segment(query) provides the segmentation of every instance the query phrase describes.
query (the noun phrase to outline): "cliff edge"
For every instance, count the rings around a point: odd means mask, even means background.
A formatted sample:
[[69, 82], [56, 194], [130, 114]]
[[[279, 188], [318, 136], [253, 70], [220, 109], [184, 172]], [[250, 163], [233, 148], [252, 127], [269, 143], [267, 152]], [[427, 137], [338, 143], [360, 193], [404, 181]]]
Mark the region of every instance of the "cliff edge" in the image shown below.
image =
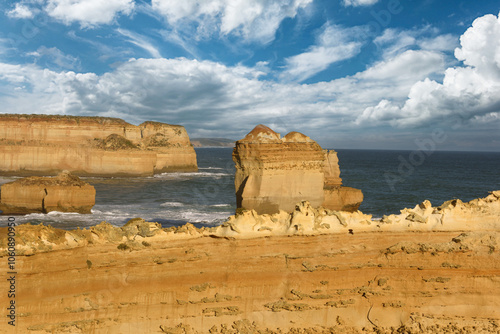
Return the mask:
[[197, 171], [196, 154], [184, 127], [156, 122], [145, 122], [138, 126], [133, 125], [116, 118], [43, 115], [2, 114], [0, 118], [0, 175], [55, 175], [65, 169], [76, 175], [85, 176], [148, 176], [158, 173], [178, 171]]

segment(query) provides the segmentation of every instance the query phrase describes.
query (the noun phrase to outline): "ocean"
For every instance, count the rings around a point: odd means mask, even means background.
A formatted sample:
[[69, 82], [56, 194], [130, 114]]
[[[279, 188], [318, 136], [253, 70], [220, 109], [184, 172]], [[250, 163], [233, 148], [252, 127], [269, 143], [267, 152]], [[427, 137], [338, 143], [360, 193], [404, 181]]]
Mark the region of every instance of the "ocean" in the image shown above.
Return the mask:
[[[32, 214], [24, 216], [15, 216], [17, 223], [47, 224], [64, 229], [71, 229], [88, 227], [105, 221], [116, 226], [122, 226], [130, 219], [138, 217], [160, 223], [165, 227], [180, 225], [189, 222], [197, 226], [214, 226], [224, 221], [235, 212], [236, 207], [234, 191], [234, 164], [231, 156], [233, 148], [196, 148], [199, 170], [195, 173], [168, 173], [142, 178], [81, 178], [96, 187], [96, 203], [91, 214], [62, 213], [54, 212], [47, 214]], [[413, 207], [427, 199], [435, 206], [440, 205], [445, 201], [456, 198], [466, 201], [487, 196], [489, 191], [500, 190], [500, 152], [443, 152], [364, 150], [350, 150], [338, 149], [338, 153], [343, 185], [361, 189], [364, 194], [364, 200], [360, 208], [364, 213], [372, 214], [374, 218], [380, 218], [386, 214], [398, 214], [400, 210], [406, 207]], [[15, 180], [15, 177], [0, 177], [0, 184]], [[7, 217], [0, 215], [0, 226], [7, 226]]]

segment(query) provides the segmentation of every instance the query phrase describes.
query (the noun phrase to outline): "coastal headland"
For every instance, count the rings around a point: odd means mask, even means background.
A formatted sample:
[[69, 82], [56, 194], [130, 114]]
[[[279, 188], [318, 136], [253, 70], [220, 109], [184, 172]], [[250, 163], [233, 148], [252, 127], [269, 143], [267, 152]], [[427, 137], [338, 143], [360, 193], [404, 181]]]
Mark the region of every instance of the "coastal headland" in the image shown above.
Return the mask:
[[[67, 231], [41, 225], [15, 225], [16, 278], [16, 328], [19, 333], [350, 333], [497, 333], [500, 329], [500, 190], [486, 197], [465, 203], [455, 199], [434, 207], [428, 201], [377, 221], [359, 211], [351, 213], [312, 207], [309, 202], [298, 203], [293, 211], [261, 216], [252, 209], [231, 217], [221, 226], [197, 229], [190, 224], [164, 229], [157, 223], [135, 219], [118, 228], [104, 222], [88, 229]], [[7, 262], [9, 228], [0, 228], [0, 255]], [[0, 332], [12, 332], [4, 307]], [[0, 275], [7, 277], [7, 266], [1, 266]], [[8, 305], [7, 295], [2, 293], [2, 305]]]
[[148, 121], [136, 126], [117, 118], [64, 116], [56, 115], [36, 115], [2, 114], [0, 118], [0, 174], [21, 176], [44, 175], [56, 175], [65, 169], [78, 176], [150, 176], [157, 173], [180, 171], [197, 171], [196, 154], [184, 126]]

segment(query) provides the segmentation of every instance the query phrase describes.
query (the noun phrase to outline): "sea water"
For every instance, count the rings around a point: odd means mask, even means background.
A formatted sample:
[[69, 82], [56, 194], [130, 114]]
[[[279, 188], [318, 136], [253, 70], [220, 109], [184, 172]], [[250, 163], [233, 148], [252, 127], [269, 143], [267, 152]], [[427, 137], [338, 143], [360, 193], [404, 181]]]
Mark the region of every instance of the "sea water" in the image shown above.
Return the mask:
[[[231, 155], [232, 148], [196, 148], [199, 171], [194, 173], [168, 173], [139, 178], [81, 178], [96, 187], [96, 204], [92, 210], [92, 214], [84, 214], [52, 212], [48, 214], [32, 214], [24, 216], [15, 216], [17, 223], [47, 224], [64, 229], [84, 228], [105, 221], [116, 226], [122, 226], [130, 219], [138, 217], [160, 223], [165, 227], [181, 225], [189, 221], [197, 226], [214, 226], [224, 221], [235, 212], [234, 176], [235, 170]], [[489, 191], [500, 190], [500, 153], [464, 152], [438, 152], [365, 150], [339, 150], [338, 153], [343, 185], [362, 189], [365, 198], [359, 210], [379, 218], [386, 214], [396, 214], [405, 207], [413, 207], [427, 199], [434, 205], [439, 205], [450, 199], [459, 198], [465, 201], [487, 196]], [[15, 180], [15, 177], [0, 177], [0, 184]], [[6, 226], [7, 220], [0, 217], [0, 226]]]

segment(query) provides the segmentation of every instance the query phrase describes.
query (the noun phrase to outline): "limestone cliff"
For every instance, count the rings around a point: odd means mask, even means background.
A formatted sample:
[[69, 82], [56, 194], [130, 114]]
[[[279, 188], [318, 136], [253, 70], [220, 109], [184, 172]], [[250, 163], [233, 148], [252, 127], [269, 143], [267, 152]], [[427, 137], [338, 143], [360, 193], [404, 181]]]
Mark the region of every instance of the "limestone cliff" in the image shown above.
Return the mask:
[[39, 177], [33, 176], [2, 185], [0, 193], [0, 208], [3, 214], [47, 213], [52, 211], [84, 213], [91, 213], [91, 209], [95, 203], [95, 188], [87, 183], [82, 181], [76, 176], [72, 175], [68, 172], [62, 172], [56, 177]]
[[[88, 228], [66, 231], [49, 226], [28, 224], [0, 228], [0, 254], [5, 262], [3, 274], [15, 290], [16, 329], [18, 333], [264, 333], [273, 334], [322, 333], [398, 333], [415, 334], [444, 333], [498, 333], [500, 326], [500, 192], [496, 191], [487, 197], [466, 203], [455, 199], [435, 208], [427, 202], [377, 222], [362, 214], [315, 209], [306, 203], [299, 203], [293, 213], [282, 212], [272, 215], [258, 215], [253, 211], [246, 211], [219, 227], [198, 229], [189, 223], [180, 227], [162, 228], [160, 224], [134, 219], [121, 228], [104, 223]], [[0, 333], [15, 333], [7, 321], [1, 321]], [[6, 274], [9, 263], [16, 268], [15, 280]], [[9, 303], [5, 292], [2, 302]]]
[[108, 176], [146, 176], [164, 172], [179, 171], [197, 171], [196, 155], [184, 127], [155, 122], [146, 122], [138, 126], [132, 125], [118, 118], [4, 114], [0, 116], [0, 173], [6, 175], [54, 175], [63, 170], [68, 170], [77, 175]]
[[351, 188], [341, 187], [340, 171], [336, 152], [323, 150], [314, 140], [298, 132], [291, 132], [282, 138], [271, 129], [263, 125], [258, 125], [242, 140], [237, 141], [233, 153], [233, 159], [236, 165], [235, 185], [238, 208], [255, 209], [259, 214], [268, 213], [275, 213], [281, 210], [291, 212], [297, 202], [307, 200], [315, 207], [322, 206], [326, 208], [335, 210], [356, 211], [362, 201], [363, 196], [360, 190]]

